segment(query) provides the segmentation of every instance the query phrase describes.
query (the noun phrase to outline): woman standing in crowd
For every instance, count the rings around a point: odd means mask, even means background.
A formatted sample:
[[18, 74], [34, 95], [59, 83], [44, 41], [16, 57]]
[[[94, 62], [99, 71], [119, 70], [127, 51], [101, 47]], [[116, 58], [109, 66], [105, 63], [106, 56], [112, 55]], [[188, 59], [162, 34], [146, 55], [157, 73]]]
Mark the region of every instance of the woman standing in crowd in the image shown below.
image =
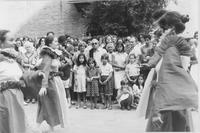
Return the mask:
[[81, 96], [82, 94], [84, 104], [83, 108], [85, 109], [87, 108], [86, 103], [86, 93], [85, 95], [86, 91], [86, 68], [87, 62], [86, 58], [84, 54], [79, 54], [77, 58], [77, 62], [75, 66], [74, 67], [74, 92], [78, 93], [77, 94], [77, 105], [76, 107], [77, 109], [81, 107]]
[[[23, 54], [22, 55], [22, 62], [23, 68], [27, 71], [33, 70], [35, 67], [37, 60], [38, 57], [33, 45], [33, 43], [29, 42], [25, 42], [24, 46], [26, 50], [27, 51]], [[36, 102], [37, 94], [36, 95], [35, 91], [30, 92], [30, 89], [24, 89], [25, 94], [24, 92], [24, 94], [26, 102], [26, 103], [30, 103], [30, 102], [34, 103]]]
[[45, 121], [50, 125], [50, 130], [53, 131], [55, 126], [60, 125], [61, 125], [62, 128], [66, 127], [67, 120], [66, 115], [67, 109], [66, 111], [67, 104], [65, 91], [62, 80], [60, 79], [58, 71], [58, 67], [60, 66], [60, 61], [59, 63], [58, 57], [60, 54], [57, 49], [58, 49], [58, 45], [57, 38], [56, 38], [52, 36], [48, 36], [45, 40], [45, 47], [43, 47], [40, 53], [41, 58], [41, 62], [37, 68], [38, 70], [42, 70], [45, 74], [43, 81], [42, 79], [42, 84], [41, 88], [39, 92], [38, 107], [37, 119], [37, 123], [41, 124], [44, 120]]
[[100, 75], [99, 71], [96, 67], [96, 63], [94, 59], [90, 58], [89, 57], [88, 64], [88, 68], [86, 73], [87, 77], [87, 97], [90, 97], [91, 109], [95, 109], [94, 108], [98, 109], [97, 104], [97, 102], [99, 94], [99, 79]]
[[189, 18], [178, 13], [173, 11], [159, 10], [153, 16], [155, 20], [157, 20], [159, 27], [163, 29], [165, 33], [162, 39], [160, 45], [156, 49], [155, 53], [151, 59], [148, 63], [143, 66], [154, 67], [159, 63], [160, 67], [156, 69], [158, 74], [157, 78], [157, 82], [154, 82], [153, 87], [150, 94], [150, 100], [148, 106], [148, 111], [146, 115], [149, 118], [147, 126], [146, 131], [150, 132], [157, 131], [167, 131], [171, 132], [175, 131], [180, 132], [192, 131], [191, 119], [189, 119], [189, 114], [192, 109], [198, 108], [198, 97], [197, 86], [188, 72], [189, 61], [191, 53], [190, 44], [182, 37], [181, 38], [179, 34], [183, 32], [185, 28], [185, 24], [189, 19]]
[[117, 43], [115, 48], [116, 50], [116, 51], [114, 54], [113, 52], [112, 63], [114, 70], [114, 74], [115, 86], [114, 95], [116, 98], [117, 92], [117, 90], [121, 88], [120, 82], [124, 79], [125, 79], [125, 68], [128, 55], [126, 54], [124, 50], [124, 46], [123, 43], [119, 43], [119, 40], [118, 43]]
[[40, 52], [43, 46], [45, 46], [45, 37], [41, 37], [39, 40], [39, 41], [36, 47], [37, 53], [39, 58], [39, 56]]
[[100, 86], [101, 86], [100, 90], [102, 101], [102, 102], [105, 106], [104, 105], [104, 109], [108, 108], [110, 111], [112, 108], [112, 103], [111, 98], [113, 94], [112, 81], [113, 70], [112, 66], [109, 62], [109, 58], [107, 54], [104, 54], [101, 56], [102, 64], [100, 67], [100, 77], [101, 75], [99, 82], [100, 82]]

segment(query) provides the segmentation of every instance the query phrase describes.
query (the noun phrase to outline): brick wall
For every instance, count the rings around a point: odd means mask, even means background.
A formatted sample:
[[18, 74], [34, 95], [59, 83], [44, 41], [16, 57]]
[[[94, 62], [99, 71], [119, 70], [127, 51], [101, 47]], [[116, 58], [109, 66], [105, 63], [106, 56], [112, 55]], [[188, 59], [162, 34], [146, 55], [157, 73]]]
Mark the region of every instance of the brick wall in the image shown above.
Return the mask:
[[27, 35], [31, 37], [40, 36], [44, 36], [49, 31], [54, 31], [57, 36], [61, 35], [66, 33], [76, 37], [80, 37], [85, 33], [87, 20], [83, 19], [77, 11], [73, 4], [67, 3], [67, 1], [60, 1], [59, 0], [49, 3], [36, 14], [27, 21], [19, 30], [16, 35], [17, 36], [22, 36]]

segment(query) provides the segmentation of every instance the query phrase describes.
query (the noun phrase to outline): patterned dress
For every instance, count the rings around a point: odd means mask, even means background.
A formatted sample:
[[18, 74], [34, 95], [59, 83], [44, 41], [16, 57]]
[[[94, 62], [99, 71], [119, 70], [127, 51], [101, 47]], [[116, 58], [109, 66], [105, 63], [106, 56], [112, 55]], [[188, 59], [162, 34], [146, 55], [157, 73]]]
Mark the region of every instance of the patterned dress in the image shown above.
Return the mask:
[[[98, 88], [99, 81], [98, 80], [100, 79], [93, 79], [91, 82], [87, 82], [87, 96], [99, 96], [99, 86]], [[88, 68], [86, 73], [87, 77], [90, 77], [88, 78], [99, 76], [99, 70], [97, 68], [93, 68], [92, 70], [92, 68]]]

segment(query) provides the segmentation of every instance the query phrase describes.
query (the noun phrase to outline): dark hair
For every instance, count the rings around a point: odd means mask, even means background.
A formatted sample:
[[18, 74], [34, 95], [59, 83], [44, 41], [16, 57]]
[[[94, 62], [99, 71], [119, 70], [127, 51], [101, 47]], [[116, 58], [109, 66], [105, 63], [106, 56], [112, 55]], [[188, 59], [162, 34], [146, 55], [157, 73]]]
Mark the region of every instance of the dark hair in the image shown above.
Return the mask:
[[185, 29], [185, 23], [189, 21], [189, 15], [182, 15], [175, 11], [159, 10], [157, 10], [157, 11], [153, 13], [153, 19], [157, 21], [158, 21], [159, 26], [163, 29], [166, 30], [170, 28], [174, 27], [175, 31], [177, 34], [182, 33]]
[[115, 47], [115, 51], [118, 51], [117, 47], [118, 48], [121, 44], [122, 48], [122, 51], [120, 52], [125, 52], [125, 45], [124, 47], [123, 43], [118, 43], [118, 40]]
[[105, 59], [109, 61], [109, 57], [107, 53], [106, 53], [101, 56], [101, 60]]
[[[76, 61], [77, 65], [78, 66], [82, 65], [86, 66], [87, 64], [87, 60], [85, 55], [83, 54], [79, 54]], [[82, 64], [79, 60], [82, 55], [84, 58], [84, 62]]]
[[66, 36], [59, 36], [58, 39], [58, 43], [63, 45], [67, 39]]
[[90, 64], [91, 62], [94, 63], [94, 67], [96, 67], [96, 62], [93, 58], [89, 58], [87, 63], [90, 68]]
[[1, 43], [5, 42], [6, 38], [6, 34], [11, 31], [7, 30], [0, 30], [0, 43]]
[[41, 37], [39, 40], [38, 44], [36, 45], [36, 49], [40, 47], [41, 45], [42, 39], [46, 40], [45, 39], [45, 37]]
[[[138, 87], [141, 87], [139, 86], [139, 77], [142, 77], [143, 78], [143, 80], [146, 80], [144, 79], [144, 75], [143, 74], [140, 74], [137, 79], [136, 81], [136, 84]], [[143, 82], [142, 86], [144, 86], [145, 81]], [[140, 89], [140, 88], [139, 89]]]
[[45, 39], [45, 45], [48, 46], [50, 45], [48, 44], [51, 44], [53, 42], [54, 38], [53, 36], [47, 36]]
[[127, 85], [129, 83], [125, 80], [121, 80], [120, 84], [123, 85]]
[[48, 31], [46, 35], [48, 36], [49, 34], [53, 34], [54, 36], [54, 32], [50, 31], [49, 33]]

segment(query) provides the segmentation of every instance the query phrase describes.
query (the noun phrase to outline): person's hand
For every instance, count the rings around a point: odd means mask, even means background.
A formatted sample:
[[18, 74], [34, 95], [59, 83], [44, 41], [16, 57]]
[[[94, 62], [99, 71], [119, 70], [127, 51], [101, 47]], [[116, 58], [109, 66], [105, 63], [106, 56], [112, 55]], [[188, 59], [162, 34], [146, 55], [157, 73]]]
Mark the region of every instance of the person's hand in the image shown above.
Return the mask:
[[106, 85], [107, 81], [106, 79], [105, 81], [101, 84]]
[[99, 83], [102, 85], [103, 85], [103, 83], [100, 79]]
[[42, 96], [46, 95], [47, 93], [47, 89], [43, 87], [42, 87], [39, 92], [39, 95]]
[[45, 74], [43, 72], [39, 72], [38, 75], [39, 76], [43, 78], [45, 78]]
[[161, 127], [163, 123], [162, 118], [161, 120], [161, 115], [159, 113], [159, 115], [152, 117], [152, 122], [154, 127], [155, 126], [157, 128], [161, 128]]

